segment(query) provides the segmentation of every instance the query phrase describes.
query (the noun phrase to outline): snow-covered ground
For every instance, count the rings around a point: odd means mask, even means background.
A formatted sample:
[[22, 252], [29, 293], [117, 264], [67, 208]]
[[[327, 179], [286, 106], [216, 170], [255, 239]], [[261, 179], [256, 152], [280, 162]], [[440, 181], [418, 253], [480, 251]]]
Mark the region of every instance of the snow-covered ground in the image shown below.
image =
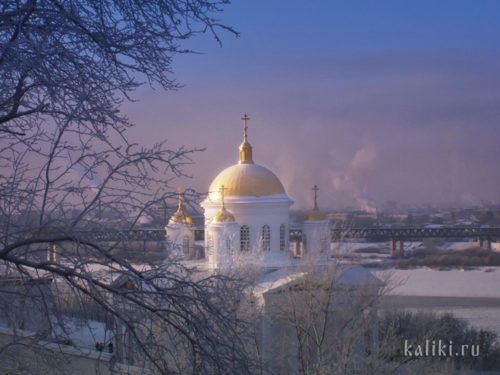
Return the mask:
[[104, 343], [106, 344], [112, 341], [113, 337], [112, 331], [108, 330], [103, 322], [93, 321], [85, 321], [72, 318], [64, 317], [64, 321], [63, 326], [55, 321], [54, 328], [54, 337], [68, 338], [71, 339], [76, 347], [81, 347], [94, 348], [96, 342]]
[[[341, 256], [370, 257], [374, 255], [379, 255], [382, 257], [387, 257], [389, 254], [389, 242], [341, 242], [337, 243], [331, 243], [331, 249], [334, 254]], [[408, 241], [404, 243], [405, 251], [413, 251], [423, 247], [423, 243], [420, 241]], [[372, 252], [376, 249], [380, 252]], [[363, 250], [368, 250], [364, 253]]]

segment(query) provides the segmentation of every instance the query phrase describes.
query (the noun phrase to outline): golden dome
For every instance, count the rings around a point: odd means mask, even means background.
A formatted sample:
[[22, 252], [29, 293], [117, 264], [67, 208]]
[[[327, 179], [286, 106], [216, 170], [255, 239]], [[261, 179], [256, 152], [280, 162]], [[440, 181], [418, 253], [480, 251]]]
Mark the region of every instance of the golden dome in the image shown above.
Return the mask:
[[191, 224], [192, 223], [192, 219], [184, 212], [183, 205], [183, 199], [181, 191], [179, 191], [178, 194], [178, 206], [177, 210], [172, 216], [170, 219], [172, 222], [177, 223]]
[[172, 216], [170, 220], [173, 222], [178, 223], [192, 224], [192, 219], [188, 215], [183, 212], [176, 211]]
[[237, 164], [227, 168], [218, 174], [211, 184], [209, 190], [211, 199], [218, 200], [220, 196], [219, 190], [221, 186], [224, 186], [226, 196], [266, 196], [278, 194], [285, 194], [285, 190], [282, 184], [276, 175], [266, 168], [256, 164]]
[[215, 200], [219, 200], [221, 186], [225, 192], [226, 196], [254, 196], [256, 197], [280, 194], [286, 194], [283, 186], [279, 179], [269, 170], [261, 166], [254, 163], [252, 157], [252, 147], [248, 141], [248, 124], [249, 116], [245, 113], [241, 119], [243, 122], [243, 141], [239, 148], [239, 160], [237, 164], [227, 168], [218, 174], [209, 187], [210, 199]]
[[224, 208], [220, 210], [214, 215], [213, 220], [214, 223], [229, 222], [234, 222], [235, 220], [235, 218], [233, 214], [232, 214]]
[[304, 220], [307, 221], [322, 221], [327, 219], [327, 216], [323, 213], [318, 210], [313, 210], [306, 214]]

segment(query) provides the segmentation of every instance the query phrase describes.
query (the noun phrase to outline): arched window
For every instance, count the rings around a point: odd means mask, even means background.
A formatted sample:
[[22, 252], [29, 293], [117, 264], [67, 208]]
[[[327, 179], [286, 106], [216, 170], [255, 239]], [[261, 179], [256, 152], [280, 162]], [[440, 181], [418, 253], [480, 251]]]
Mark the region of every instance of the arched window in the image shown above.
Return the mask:
[[183, 253], [186, 255], [190, 254], [189, 253], [190, 242], [188, 234], [183, 237], [182, 245]]
[[249, 227], [246, 225], [242, 225], [240, 231], [240, 251], [249, 251], [250, 245], [250, 234]]
[[283, 251], [285, 250], [286, 241], [285, 238], [285, 225], [283, 224], [281, 225], [280, 226], [280, 250]]
[[262, 245], [263, 251], [270, 251], [270, 238], [271, 236], [270, 232], [270, 228], [267, 224], [262, 227]]
[[226, 245], [226, 250], [231, 251], [232, 245], [232, 241], [230, 237], [227, 237], [225, 241]]

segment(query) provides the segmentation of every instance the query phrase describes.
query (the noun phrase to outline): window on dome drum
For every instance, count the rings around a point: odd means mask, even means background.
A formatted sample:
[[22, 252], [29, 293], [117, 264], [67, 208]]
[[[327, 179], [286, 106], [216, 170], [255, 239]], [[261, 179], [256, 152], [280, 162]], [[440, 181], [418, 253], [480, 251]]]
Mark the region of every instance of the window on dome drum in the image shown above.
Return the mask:
[[283, 251], [285, 250], [285, 243], [286, 245], [285, 236], [285, 225], [283, 224], [281, 225], [280, 226], [280, 250]]
[[270, 251], [270, 229], [269, 225], [264, 225], [262, 229], [262, 247], [264, 251]]
[[183, 238], [182, 247], [184, 255], [185, 254], [189, 254], [189, 236], [187, 235], [186, 234]]
[[229, 252], [231, 250], [232, 244], [231, 238], [226, 238], [226, 248]]
[[243, 225], [240, 230], [240, 251], [249, 251], [250, 243], [250, 233], [249, 228], [247, 225]]

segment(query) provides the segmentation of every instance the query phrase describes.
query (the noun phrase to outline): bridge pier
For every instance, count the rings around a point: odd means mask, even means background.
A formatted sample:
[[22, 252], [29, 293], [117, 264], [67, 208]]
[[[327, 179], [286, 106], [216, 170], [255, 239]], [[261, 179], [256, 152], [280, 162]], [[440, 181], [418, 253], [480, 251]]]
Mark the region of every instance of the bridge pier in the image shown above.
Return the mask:
[[403, 240], [398, 240], [397, 245], [397, 253], [398, 258], [404, 257], [404, 244]]
[[490, 251], [492, 250], [491, 239], [487, 238], [480, 238], [479, 241], [479, 247], [484, 250]]
[[404, 256], [404, 241], [400, 239], [390, 239], [389, 243], [389, 247], [390, 257], [396, 257], [400, 258]]

